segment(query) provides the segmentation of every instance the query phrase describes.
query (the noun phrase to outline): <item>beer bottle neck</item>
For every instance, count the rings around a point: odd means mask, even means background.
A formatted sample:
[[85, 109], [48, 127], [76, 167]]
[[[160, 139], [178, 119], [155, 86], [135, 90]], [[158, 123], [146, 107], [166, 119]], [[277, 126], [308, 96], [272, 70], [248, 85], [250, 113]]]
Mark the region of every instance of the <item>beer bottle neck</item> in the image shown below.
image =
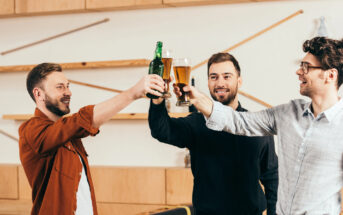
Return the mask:
[[155, 54], [154, 58], [157, 59], [155, 58], [161, 59], [162, 57], [162, 47], [157, 46], [155, 52]]

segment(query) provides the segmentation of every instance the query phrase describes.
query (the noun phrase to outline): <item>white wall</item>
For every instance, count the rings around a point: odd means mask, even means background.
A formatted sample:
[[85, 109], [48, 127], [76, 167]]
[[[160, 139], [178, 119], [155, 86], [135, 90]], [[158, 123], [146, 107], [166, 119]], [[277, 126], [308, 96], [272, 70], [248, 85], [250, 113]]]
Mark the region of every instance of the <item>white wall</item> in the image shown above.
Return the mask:
[[[117, 59], [152, 58], [156, 40], [164, 41], [164, 47], [172, 48], [177, 57], [188, 56], [195, 65], [215, 53], [225, 49], [300, 9], [304, 9], [304, 14], [298, 16], [238, 48], [232, 51], [240, 63], [242, 69], [243, 85], [241, 89], [273, 105], [287, 102], [293, 98], [299, 98], [299, 83], [295, 72], [303, 55], [301, 47], [305, 40], [315, 36], [319, 17], [325, 15], [330, 36], [337, 39], [343, 37], [343, 0], [306, 0], [301, 1], [290, 1], [234, 4], [209, 6], [123, 11], [96, 13], [12, 18], [0, 19], [0, 52], [4, 51], [21, 45], [100, 20], [106, 17], [110, 18], [110, 22], [103, 24], [23, 50], [0, 57], [0, 65], [37, 64], [43, 62], [62, 62], [97, 61]], [[185, 150], [162, 144], [152, 138], [146, 120], [119, 120], [107, 122], [101, 129], [101, 133], [95, 137], [89, 137], [84, 140], [91, 165], [154, 166], [182, 166]], [[26, 72], [0, 74], [0, 114], [16, 114], [33, 113], [34, 105], [26, 91], [25, 84]], [[146, 73], [148, 68], [135, 68], [133, 69], [107, 69], [71, 71], [65, 71], [68, 78], [118, 89], [126, 89]], [[112, 93], [75, 85], [72, 85], [72, 113], [87, 104], [94, 104], [112, 96]], [[20, 163], [17, 143], [0, 134], [0, 163]], [[193, 72], [197, 87], [207, 93], [206, 65]], [[149, 103], [144, 98], [133, 103], [121, 112], [147, 112]], [[0, 119], [0, 128], [16, 136], [20, 122]], [[242, 105], [251, 110], [259, 110], [264, 107], [240, 96]], [[173, 106], [174, 111], [184, 111]]]

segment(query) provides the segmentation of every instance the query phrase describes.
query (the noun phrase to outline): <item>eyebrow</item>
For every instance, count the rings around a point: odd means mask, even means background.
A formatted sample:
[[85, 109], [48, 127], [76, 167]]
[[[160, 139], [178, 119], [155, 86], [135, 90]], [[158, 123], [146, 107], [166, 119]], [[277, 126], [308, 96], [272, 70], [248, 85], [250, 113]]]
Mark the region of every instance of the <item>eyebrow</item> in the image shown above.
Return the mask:
[[[231, 72], [228, 72], [224, 73], [221, 74], [225, 75], [231, 75], [229, 74], [233, 75], [233, 73]], [[217, 73], [211, 73], [208, 75], [220, 75]]]
[[[60, 83], [55, 84], [57, 85], [65, 85], [65, 84], [60, 82]], [[71, 84], [68, 82], [66, 84], [68, 86]]]

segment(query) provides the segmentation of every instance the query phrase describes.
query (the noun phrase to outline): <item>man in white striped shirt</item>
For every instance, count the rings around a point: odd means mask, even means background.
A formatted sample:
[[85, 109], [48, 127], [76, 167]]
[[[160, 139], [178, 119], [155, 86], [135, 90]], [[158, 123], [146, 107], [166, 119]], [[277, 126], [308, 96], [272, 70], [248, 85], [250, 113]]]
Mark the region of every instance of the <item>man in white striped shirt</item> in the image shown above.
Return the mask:
[[338, 215], [341, 209], [340, 191], [343, 185], [343, 100], [338, 97], [338, 90], [343, 80], [343, 41], [330, 39], [322, 37], [317, 37], [306, 41], [303, 45], [303, 49], [306, 54], [301, 63], [300, 67], [296, 73], [299, 77], [300, 82], [300, 93], [311, 98], [311, 103], [304, 100], [293, 100], [288, 103], [258, 112], [237, 112], [230, 108], [212, 100], [192, 87], [185, 87], [184, 91], [191, 91], [191, 102], [207, 117], [207, 126], [214, 130], [223, 130], [235, 134], [249, 136], [257, 136], [278, 135], [279, 183], [277, 207], [277, 214], [282, 215], [321, 215], [325, 214]]

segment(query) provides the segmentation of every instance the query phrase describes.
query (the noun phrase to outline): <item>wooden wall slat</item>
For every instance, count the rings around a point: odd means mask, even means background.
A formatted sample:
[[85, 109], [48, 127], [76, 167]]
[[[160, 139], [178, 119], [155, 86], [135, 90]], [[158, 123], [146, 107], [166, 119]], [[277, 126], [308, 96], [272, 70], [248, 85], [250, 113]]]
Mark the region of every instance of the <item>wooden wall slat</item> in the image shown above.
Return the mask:
[[86, 9], [85, 8], [85, 1], [83, 0], [15, 0], [15, 10], [16, 14], [20, 14], [39, 13], [55, 12], [62, 11], [71, 11], [75, 10], [77, 11]]
[[0, 199], [18, 199], [18, 169], [17, 165], [7, 165], [3, 164], [5, 165], [0, 165]]
[[[84, 62], [62, 63], [58, 63], [62, 66], [62, 70], [68, 70], [87, 69], [108, 68], [114, 68], [135, 67], [145, 67], [149, 65], [150, 61], [151, 60], [145, 59], [133, 59], [129, 60], [114, 60], [106, 61]], [[32, 70], [37, 64], [33, 65], [22, 65], [4, 66], [0, 66], [0, 73], [15, 72], [28, 72]]]
[[96, 197], [98, 202], [128, 203], [139, 204], [165, 204], [165, 168], [127, 167], [92, 167], [91, 172], [93, 180]]
[[[118, 113], [111, 118], [111, 120], [147, 120], [148, 118], [148, 113]], [[3, 119], [10, 120], [25, 121], [29, 119], [34, 116], [31, 114], [15, 114], [13, 115], [9, 114], [6, 114], [2, 115], [2, 117]], [[189, 113], [187, 112], [185, 113], [170, 113], [168, 114], [172, 117], [178, 118], [176, 117], [185, 117], [189, 115]]]
[[14, 8], [15, 8], [14, 4], [14, 0], [0, 0], [0, 15], [9, 15], [13, 14], [14, 16]]
[[24, 200], [31, 200], [32, 198], [32, 191], [30, 186], [23, 168], [20, 164], [18, 167], [18, 176], [19, 183], [18, 181], [19, 187], [19, 199]]
[[193, 176], [191, 172], [191, 169], [187, 168], [170, 168], [166, 169], [166, 200], [168, 205], [187, 204], [191, 204], [192, 200], [193, 180]]

